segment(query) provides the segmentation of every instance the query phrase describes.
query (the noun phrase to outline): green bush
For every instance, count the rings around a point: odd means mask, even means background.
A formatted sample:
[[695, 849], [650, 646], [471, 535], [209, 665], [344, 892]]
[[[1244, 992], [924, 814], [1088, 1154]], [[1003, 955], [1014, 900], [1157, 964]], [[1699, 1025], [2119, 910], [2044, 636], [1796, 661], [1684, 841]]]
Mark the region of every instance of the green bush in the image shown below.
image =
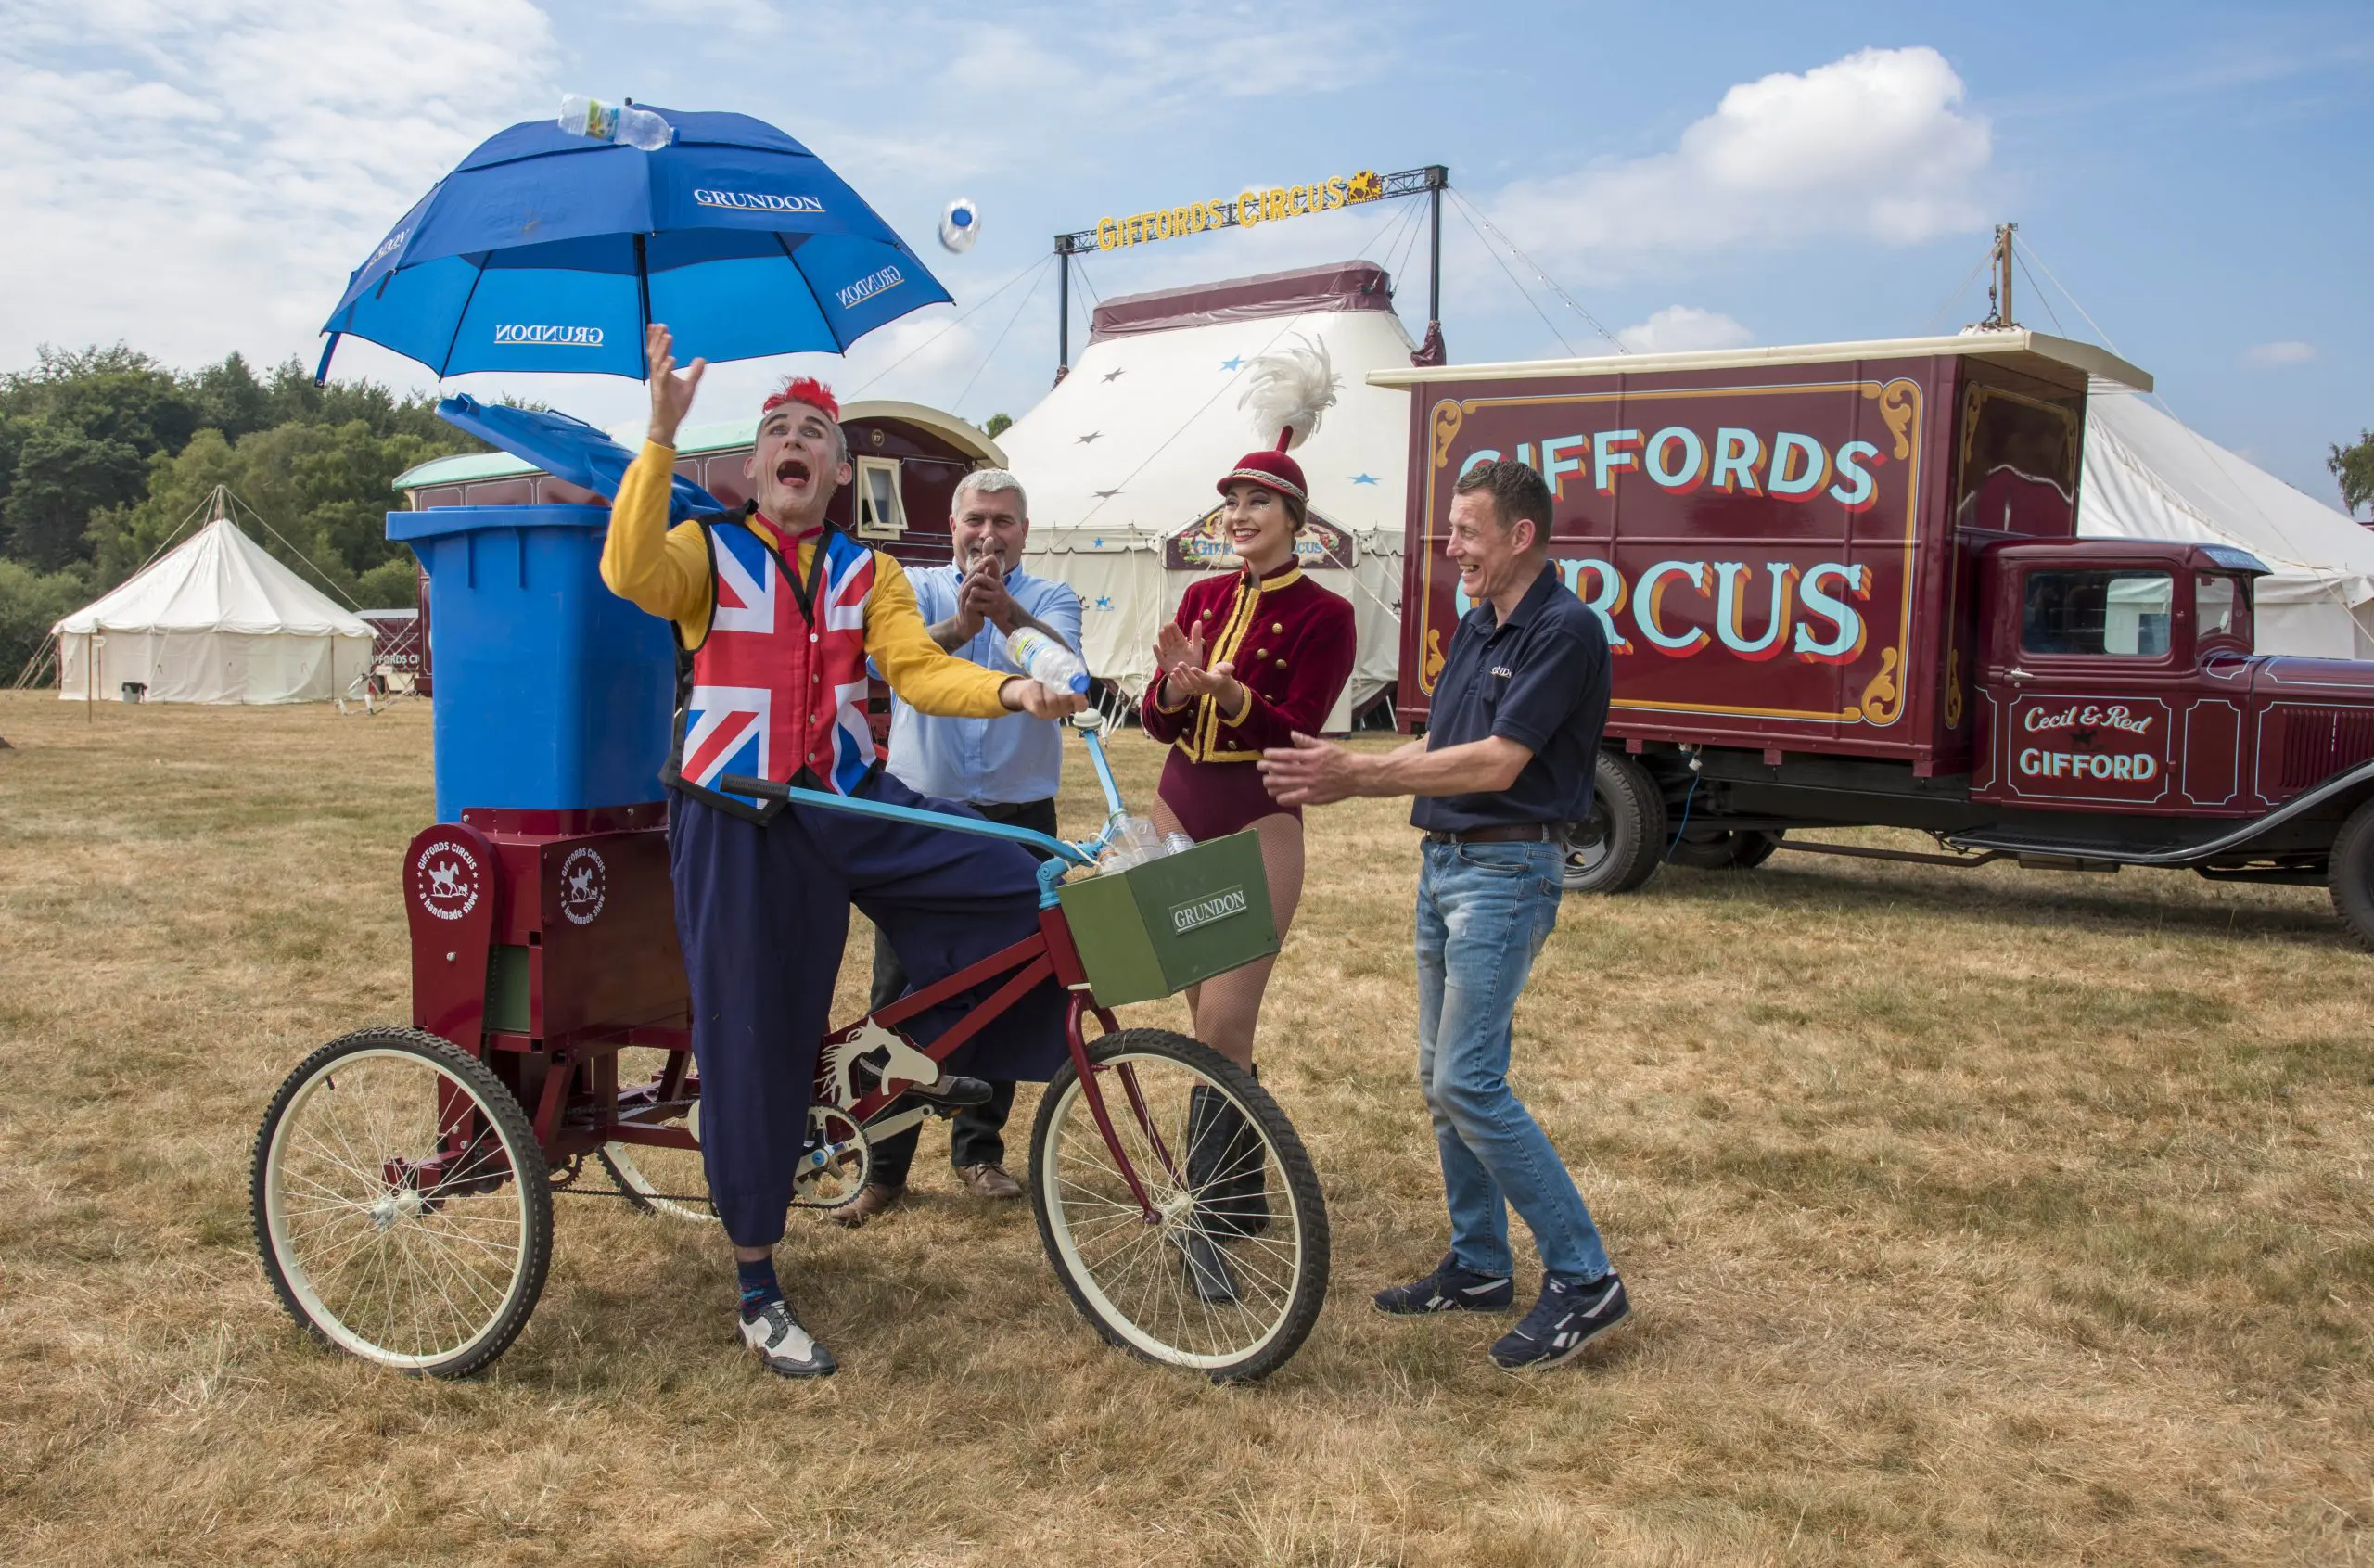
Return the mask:
[[408, 550], [400, 558], [389, 560], [358, 575], [355, 596], [360, 606], [367, 609], [406, 609], [415, 607], [417, 602], [415, 560]]
[[71, 568], [43, 574], [15, 561], [0, 559], [0, 685], [10, 684], [42, 644], [52, 624], [81, 606], [91, 595], [83, 574]]

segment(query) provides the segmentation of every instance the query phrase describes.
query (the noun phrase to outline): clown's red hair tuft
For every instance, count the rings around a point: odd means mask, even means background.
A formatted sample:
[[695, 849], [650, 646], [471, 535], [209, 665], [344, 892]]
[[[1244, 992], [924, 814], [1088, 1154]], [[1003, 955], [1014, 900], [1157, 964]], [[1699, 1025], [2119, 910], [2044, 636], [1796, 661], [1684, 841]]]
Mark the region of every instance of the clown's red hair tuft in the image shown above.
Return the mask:
[[835, 420], [839, 419], [839, 405], [831, 389], [813, 377], [799, 376], [788, 379], [782, 388], [764, 401], [760, 413], [761, 419], [780, 406], [795, 402], [817, 408]]

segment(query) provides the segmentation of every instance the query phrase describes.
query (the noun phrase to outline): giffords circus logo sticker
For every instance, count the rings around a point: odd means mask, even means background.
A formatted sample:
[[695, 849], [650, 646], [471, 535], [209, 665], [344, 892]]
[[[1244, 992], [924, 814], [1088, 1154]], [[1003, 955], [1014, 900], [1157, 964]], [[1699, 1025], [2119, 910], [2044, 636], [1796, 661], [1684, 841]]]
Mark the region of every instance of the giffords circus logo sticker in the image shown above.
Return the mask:
[[518, 346], [548, 346], [601, 348], [606, 337], [602, 326], [545, 324], [499, 324], [494, 327], [493, 340], [497, 345]]
[[443, 921], [460, 920], [473, 910], [481, 893], [480, 867], [471, 849], [455, 841], [432, 841], [415, 859], [410, 877], [414, 897], [428, 912]]
[[571, 850], [561, 869], [560, 906], [566, 918], [575, 925], [588, 925], [602, 913], [606, 895], [606, 865], [595, 849], [581, 846]]
[[1229, 888], [1196, 901], [1173, 907], [1170, 911], [1174, 935], [1182, 935], [1206, 925], [1245, 912], [1248, 899], [1242, 886]]
[[695, 202], [701, 206], [729, 210], [822, 215], [826, 210], [820, 198], [812, 196], [798, 196], [759, 192], [701, 188], [692, 193]]
[[904, 283], [903, 274], [896, 264], [887, 264], [875, 272], [836, 290], [836, 298], [842, 309], [849, 310], [887, 290]]

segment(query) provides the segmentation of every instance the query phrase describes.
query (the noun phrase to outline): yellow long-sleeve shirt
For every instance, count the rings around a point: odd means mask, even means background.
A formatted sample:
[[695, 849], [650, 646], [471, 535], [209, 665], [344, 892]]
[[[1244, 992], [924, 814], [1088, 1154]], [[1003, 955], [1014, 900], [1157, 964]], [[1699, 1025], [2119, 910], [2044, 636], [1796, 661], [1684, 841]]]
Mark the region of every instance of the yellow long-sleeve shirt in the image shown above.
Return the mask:
[[[713, 584], [707, 543], [697, 522], [667, 527], [674, 449], [647, 440], [624, 477], [616, 498], [600, 567], [602, 578], [610, 590], [645, 611], [676, 623], [683, 646], [696, 647], [706, 638], [713, 608]], [[950, 654], [931, 638], [901, 567], [888, 555], [875, 552], [875, 580], [863, 610], [866, 654], [895, 693], [921, 713], [957, 718], [994, 718], [1007, 712], [998, 696], [1005, 677]], [[788, 567], [805, 577], [816, 540], [799, 541]], [[748, 528], [739, 519], [720, 526]]]

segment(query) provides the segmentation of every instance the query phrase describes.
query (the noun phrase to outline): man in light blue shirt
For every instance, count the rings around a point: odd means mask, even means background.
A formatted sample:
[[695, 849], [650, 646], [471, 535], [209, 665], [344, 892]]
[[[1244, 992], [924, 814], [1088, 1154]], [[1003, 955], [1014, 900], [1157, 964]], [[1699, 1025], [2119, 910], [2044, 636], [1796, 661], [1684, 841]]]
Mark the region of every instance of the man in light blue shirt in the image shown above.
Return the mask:
[[[909, 571], [907, 576], [931, 635], [946, 651], [996, 671], [1024, 674], [1007, 654], [1004, 636], [1021, 626], [1030, 626], [1077, 652], [1081, 644], [1081, 603], [1069, 586], [1024, 572], [1019, 567], [1028, 530], [1027, 498], [1018, 479], [1002, 469], [979, 469], [962, 479], [951, 502], [951, 564]], [[922, 795], [968, 803], [987, 818], [1055, 835], [1063, 736], [1059, 724], [1017, 714], [988, 720], [925, 716], [895, 696], [887, 771]], [[1014, 1082], [993, 1080], [990, 1103], [960, 1111], [951, 1127], [951, 1157], [963, 1188], [976, 1196], [1009, 1200], [1021, 1196], [1021, 1185], [1002, 1168], [1002, 1129], [1013, 1104]], [[911, 1130], [875, 1145], [866, 1188], [856, 1201], [832, 1214], [843, 1225], [859, 1226], [900, 1201], [915, 1150], [918, 1131]], [[907, 990], [906, 975], [888, 942], [876, 934], [872, 1007], [884, 1007]]]

